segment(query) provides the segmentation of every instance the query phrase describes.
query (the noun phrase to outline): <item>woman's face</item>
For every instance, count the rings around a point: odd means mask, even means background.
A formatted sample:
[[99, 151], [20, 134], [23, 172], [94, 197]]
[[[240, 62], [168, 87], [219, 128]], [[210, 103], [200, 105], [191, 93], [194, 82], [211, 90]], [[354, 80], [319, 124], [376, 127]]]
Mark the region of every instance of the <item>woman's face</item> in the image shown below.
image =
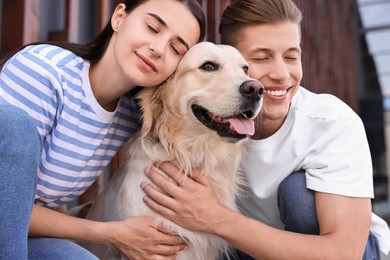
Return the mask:
[[111, 21], [114, 32], [111, 40], [116, 64], [113, 66], [118, 66], [125, 78], [131, 85], [148, 87], [157, 85], [162, 82], [174, 72], [180, 60], [190, 47], [197, 43], [200, 36], [200, 30], [199, 25], [196, 19], [189, 10], [180, 1], [172, 0], [149, 0], [137, 7], [131, 12], [126, 14], [124, 4], [119, 5], [114, 12]]
[[291, 101], [299, 86], [302, 76], [301, 54], [300, 43], [300, 35], [298, 25], [291, 23], [280, 23], [276, 24], [257, 25], [244, 28], [242, 37], [236, 47], [243, 55], [249, 64], [249, 75], [254, 78], [260, 81], [265, 87], [264, 100], [262, 110], [262, 120], [272, 120], [280, 126], [283, 122], [288, 113]]

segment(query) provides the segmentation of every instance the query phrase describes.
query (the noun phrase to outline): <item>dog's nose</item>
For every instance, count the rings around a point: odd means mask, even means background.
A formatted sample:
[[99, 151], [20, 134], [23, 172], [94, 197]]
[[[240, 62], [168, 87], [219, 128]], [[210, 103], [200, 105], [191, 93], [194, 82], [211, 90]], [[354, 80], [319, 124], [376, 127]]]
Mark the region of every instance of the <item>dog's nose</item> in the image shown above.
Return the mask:
[[259, 82], [255, 80], [250, 80], [243, 82], [240, 86], [240, 92], [243, 96], [248, 98], [253, 101], [259, 101], [263, 95], [264, 89], [263, 85]]

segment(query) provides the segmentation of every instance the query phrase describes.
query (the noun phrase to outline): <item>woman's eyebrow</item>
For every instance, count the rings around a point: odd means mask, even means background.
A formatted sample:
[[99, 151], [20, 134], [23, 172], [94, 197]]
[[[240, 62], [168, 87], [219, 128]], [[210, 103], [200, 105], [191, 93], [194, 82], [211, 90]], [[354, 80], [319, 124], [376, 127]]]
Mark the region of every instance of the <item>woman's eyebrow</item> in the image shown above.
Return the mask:
[[[158, 15], [154, 13], [146, 13], [156, 19], [163, 27], [168, 28], [168, 26], [166, 22]], [[176, 36], [177, 40], [183, 44], [187, 49], [188, 51], [189, 49], [189, 45], [182, 37], [178, 36]]]

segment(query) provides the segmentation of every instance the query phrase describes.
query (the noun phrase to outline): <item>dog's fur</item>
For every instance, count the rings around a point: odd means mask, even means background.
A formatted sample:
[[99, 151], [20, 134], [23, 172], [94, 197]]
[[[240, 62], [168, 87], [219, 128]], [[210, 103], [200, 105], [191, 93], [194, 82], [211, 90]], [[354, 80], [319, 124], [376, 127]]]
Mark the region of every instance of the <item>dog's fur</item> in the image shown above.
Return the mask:
[[[158, 215], [146, 206], [143, 201], [144, 194], [140, 186], [141, 181], [148, 181], [144, 173], [144, 169], [151, 166], [153, 162], [170, 161], [180, 168], [184, 174], [190, 174], [192, 167], [200, 169], [209, 179], [221, 203], [236, 210], [235, 199], [238, 189], [239, 178], [236, 172], [242, 150], [242, 140], [246, 139], [253, 126], [253, 119], [258, 113], [261, 106], [263, 89], [260, 83], [247, 76], [247, 63], [238, 51], [233, 47], [203, 42], [191, 48], [182, 59], [175, 73], [159, 87], [146, 88], [139, 93], [140, 104], [143, 111], [143, 125], [138, 137], [133, 138], [129, 144], [128, 156], [103, 193], [98, 197], [89, 213], [88, 218], [100, 221], [109, 221], [142, 215], [151, 216], [184, 238], [188, 243], [188, 248], [180, 253], [177, 259], [191, 260], [216, 259], [223, 253], [227, 253], [228, 245], [222, 238], [209, 234], [189, 231]], [[94, 245], [87, 247], [101, 259], [121, 258], [118, 250]]]

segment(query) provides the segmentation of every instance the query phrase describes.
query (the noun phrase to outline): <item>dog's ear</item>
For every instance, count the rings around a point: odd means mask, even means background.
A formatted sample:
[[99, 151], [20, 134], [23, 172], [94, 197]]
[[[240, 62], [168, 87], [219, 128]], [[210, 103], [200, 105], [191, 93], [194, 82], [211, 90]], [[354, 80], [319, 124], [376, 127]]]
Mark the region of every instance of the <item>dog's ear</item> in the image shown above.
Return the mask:
[[161, 92], [162, 87], [163, 89], [164, 84], [154, 87], [149, 87], [145, 88], [138, 93], [137, 98], [140, 102], [139, 103], [141, 108], [143, 121], [142, 124], [141, 134], [143, 138], [144, 137], [154, 130], [155, 123], [157, 118], [161, 115], [162, 111]]

